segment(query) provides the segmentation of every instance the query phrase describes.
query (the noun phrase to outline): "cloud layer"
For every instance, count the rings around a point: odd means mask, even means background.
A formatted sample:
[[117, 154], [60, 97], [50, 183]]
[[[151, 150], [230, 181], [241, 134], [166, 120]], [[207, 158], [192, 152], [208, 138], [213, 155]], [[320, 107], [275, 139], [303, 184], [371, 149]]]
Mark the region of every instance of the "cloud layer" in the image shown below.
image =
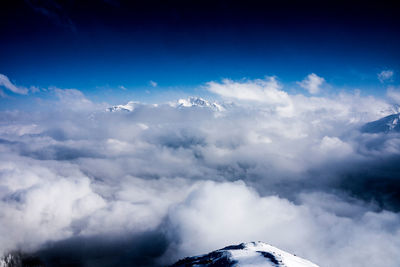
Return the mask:
[[[206, 88], [221, 98], [222, 111], [204, 107], [171, 106], [167, 104], [151, 105], [136, 103], [132, 112], [106, 112], [103, 104], [93, 103], [77, 90], [53, 89], [59, 100], [47, 102], [40, 112], [6, 111], [0, 113], [0, 225], [0, 253], [17, 250], [37, 254], [45, 262], [54, 262], [58, 257], [66, 260], [74, 254], [80, 261], [92, 264], [100, 256], [104, 265], [125, 262], [146, 265], [165, 265], [181, 257], [207, 252], [233, 243], [261, 240], [325, 266], [397, 266], [400, 246], [400, 199], [397, 189], [399, 169], [400, 139], [398, 134], [369, 134], [358, 131], [363, 124], [398, 111], [396, 107], [383, 99], [343, 93], [326, 97], [320, 97], [288, 94], [274, 76], [261, 80], [207, 82]], [[117, 253], [106, 253], [114, 249], [119, 248]]]

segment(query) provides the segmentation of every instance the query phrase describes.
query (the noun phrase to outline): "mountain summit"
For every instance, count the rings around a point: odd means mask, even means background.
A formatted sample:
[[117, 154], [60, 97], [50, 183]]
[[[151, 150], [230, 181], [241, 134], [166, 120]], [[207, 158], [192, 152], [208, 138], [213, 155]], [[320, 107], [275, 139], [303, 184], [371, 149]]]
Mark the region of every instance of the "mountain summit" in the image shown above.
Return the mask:
[[[193, 108], [191, 107], [198, 108], [206, 108], [210, 109], [214, 111], [224, 111], [226, 106], [224, 104], [224, 106], [216, 102], [211, 102], [202, 98], [198, 97], [190, 97], [186, 99], [180, 99], [174, 102], [170, 103], [168, 103], [169, 106], [175, 108]], [[117, 105], [107, 108], [106, 111], [111, 112], [119, 112], [123, 111], [126, 112], [130, 112], [134, 111], [137, 107], [141, 106], [146, 105], [139, 102], [131, 101], [124, 105]], [[154, 104], [153, 107], [158, 105]]]
[[127, 104], [123, 105], [117, 105], [107, 108], [106, 111], [111, 112], [116, 112], [121, 111], [130, 112], [134, 110], [136, 106], [140, 104], [139, 102], [131, 101], [130, 100]]
[[383, 133], [396, 132], [400, 132], [400, 123], [399, 121], [400, 117], [400, 113], [396, 113], [398, 114], [393, 114], [382, 118], [378, 120], [367, 123], [361, 128], [361, 131], [367, 133]]
[[223, 266], [248, 267], [252, 266], [267, 267], [318, 267], [318, 265], [289, 253], [281, 250], [265, 243], [258, 241], [260, 242], [241, 243], [243, 244], [228, 246], [204, 255], [185, 258], [177, 262], [170, 267], [182, 267], [207, 266], [212, 267]]
[[224, 109], [221, 105], [215, 102], [210, 102], [202, 98], [198, 97], [190, 97], [186, 99], [179, 99], [176, 104], [173, 104], [173, 106], [180, 108], [194, 107], [209, 108], [215, 111], [223, 111]]

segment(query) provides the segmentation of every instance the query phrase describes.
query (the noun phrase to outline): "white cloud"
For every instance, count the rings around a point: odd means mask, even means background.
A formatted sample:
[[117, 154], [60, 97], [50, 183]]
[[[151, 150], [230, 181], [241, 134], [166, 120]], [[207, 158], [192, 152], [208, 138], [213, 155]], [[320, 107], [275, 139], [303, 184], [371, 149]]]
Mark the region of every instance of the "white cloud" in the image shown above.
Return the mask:
[[287, 98], [287, 93], [281, 90], [282, 86], [278, 82], [275, 77], [268, 77], [265, 79], [249, 80], [236, 82], [229, 79], [224, 79], [222, 83], [214, 82], [207, 82], [207, 89], [212, 92], [222, 96], [223, 97], [235, 99], [240, 100], [247, 100], [251, 101], [264, 102], [279, 103], [284, 102]]
[[[8, 90], [14, 93], [19, 94], [24, 94], [24, 95], [28, 93], [28, 89], [26, 88], [17, 86], [10, 81], [8, 77], [2, 74], [0, 74], [0, 87], [3, 87]], [[2, 90], [0, 93], [3, 97], [4, 96], [4, 92]]]
[[395, 73], [391, 70], [384, 70], [377, 74], [377, 75], [380, 82], [383, 83], [387, 81], [391, 81], [394, 74]]
[[233, 100], [253, 102], [253, 103], [268, 104], [274, 107], [281, 115], [292, 116], [293, 109], [291, 100], [288, 94], [282, 90], [282, 85], [277, 81], [276, 77], [267, 77], [263, 79], [236, 81], [228, 79], [224, 79], [221, 83], [212, 81], [206, 84], [206, 89], [225, 98]]
[[395, 88], [397, 87], [390, 86], [387, 90], [386, 95], [395, 102], [399, 104], [400, 104], [400, 88]]
[[[181, 238], [177, 243], [180, 256], [197, 255], [229, 245], [258, 240], [264, 241], [293, 253], [309, 259], [322, 266], [347, 266], [360, 267], [369, 265], [378, 266], [396, 266], [398, 263], [396, 258], [399, 245], [396, 240], [400, 237], [400, 232], [387, 230], [379, 233], [375, 230], [388, 224], [400, 224], [400, 218], [397, 214], [388, 212], [379, 213], [369, 212], [354, 204], [350, 205], [329, 194], [308, 194], [304, 202], [297, 205], [287, 200], [274, 196], [261, 197], [253, 190], [247, 187], [243, 182], [225, 183], [206, 182], [191, 193], [185, 201], [172, 209], [169, 215], [172, 231]], [[358, 219], [352, 219], [342, 214], [337, 216], [332, 210], [336, 210], [358, 216]], [[329, 201], [330, 205], [324, 206], [319, 204], [323, 201]]]
[[310, 73], [303, 81], [297, 83], [301, 86], [301, 87], [305, 89], [311, 94], [316, 94], [320, 92], [321, 86], [325, 81], [325, 79], [321, 77], [320, 77], [314, 73]]
[[[4, 173], [0, 176], [1, 184], [5, 190], [0, 193], [8, 199], [0, 202], [1, 224], [4, 226], [0, 230], [2, 238], [0, 245], [0, 251], [13, 250], [18, 243], [26, 249], [32, 249], [46, 241], [63, 239], [71, 236], [71, 223], [88, 215], [105, 204], [101, 197], [92, 191], [90, 187], [90, 180], [70, 165], [69, 170], [57, 171], [47, 164], [47, 166], [31, 160], [23, 161], [17, 157], [9, 158], [2, 157], [0, 169]], [[68, 167], [62, 164], [58, 167]], [[18, 195], [11, 195], [16, 191]]]
[[83, 111], [85, 110], [87, 111], [92, 110], [98, 108], [103, 108], [103, 105], [94, 104], [93, 102], [86, 98], [84, 94], [80, 91], [76, 89], [68, 89], [50, 88], [55, 94], [59, 101], [59, 105], [55, 108], [63, 109], [67, 108], [69, 110]]
[[149, 83], [152, 87], [157, 87], [158, 85], [158, 83], [154, 81], [150, 80]]

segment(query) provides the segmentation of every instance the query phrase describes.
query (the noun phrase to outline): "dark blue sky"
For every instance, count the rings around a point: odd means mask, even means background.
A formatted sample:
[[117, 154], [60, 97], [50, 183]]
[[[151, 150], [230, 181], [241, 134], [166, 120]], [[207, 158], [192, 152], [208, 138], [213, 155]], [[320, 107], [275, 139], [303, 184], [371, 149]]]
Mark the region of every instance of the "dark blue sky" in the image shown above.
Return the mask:
[[224, 78], [261, 78], [266, 75], [276, 75], [284, 82], [289, 84], [302, 79], [312, 71], [325, 78], [328, 83], [339, 88], [359, 88], [378, 95], [385, 88], [377, 79], [377, 73], [385, 69], [400, 70], [400, 19], [398, 6], [388, 1], [367, 2], [363, 1], [145, 1], [73, 1], [29, 0], [23, 1], [8, 1], [0, 11], [0, 72], [19, 85], [44, 87], [55, 86], [63, 88], [76, 88], [88, 94], [101, 94], [106, 89], [114, 89], [122, 85], [130, 91], [140, 92], [149, 87], [149, 80], [156, 81], [160, 91], [170, 88], [178, 88], [185, 91], [209, 81]]

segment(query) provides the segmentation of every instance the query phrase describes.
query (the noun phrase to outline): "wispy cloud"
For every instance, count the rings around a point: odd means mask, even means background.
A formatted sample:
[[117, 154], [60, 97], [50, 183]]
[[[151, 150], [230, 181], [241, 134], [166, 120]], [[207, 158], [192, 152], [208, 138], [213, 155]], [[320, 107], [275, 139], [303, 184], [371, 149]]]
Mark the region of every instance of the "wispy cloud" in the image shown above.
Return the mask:
[[41, 91], [41, 89], [37, 86], [30, 86], [29, 89], [30, 92], [33, 93], [37, 93]]
[[149, 81], [150, 86], [155, 87], [159, 86], [158, 85], [158, 83], [152, 80]]
[[52, 0], [43, 1], [39, 1], [25, 0], [26, 3], [36, 12], [50, 19], [54, 24], [65, 28], [75, 33], [77, 28], [63, 7], [59, 2]]
[[377, 74], [377, 76], [380, 82], [383, 83], [387, 81], [391, 81], [393, 77], [394, 73], [392, 70], [385, 70], [381, 71], [381, 72]]
[[[17, 94], [21, 94], [25, 95], [28, 94], [28, 89], [24, 87], [18, 86], [12, 83], [6, 75], [0, 74], [0, 87], [6, 88], [5, 89]], [[5, 94], [0, 88], [0, 94], [1, 96], [5, 96]]]
[[320, 92], [321, 86], [325, 81], [325, 79], [321, 77], [320, 77], [314, 73], [310, 73], [305, 79], [300, 82], [297, 82], [301, 87], [305, 89], [311, 94], [316, 94]]

